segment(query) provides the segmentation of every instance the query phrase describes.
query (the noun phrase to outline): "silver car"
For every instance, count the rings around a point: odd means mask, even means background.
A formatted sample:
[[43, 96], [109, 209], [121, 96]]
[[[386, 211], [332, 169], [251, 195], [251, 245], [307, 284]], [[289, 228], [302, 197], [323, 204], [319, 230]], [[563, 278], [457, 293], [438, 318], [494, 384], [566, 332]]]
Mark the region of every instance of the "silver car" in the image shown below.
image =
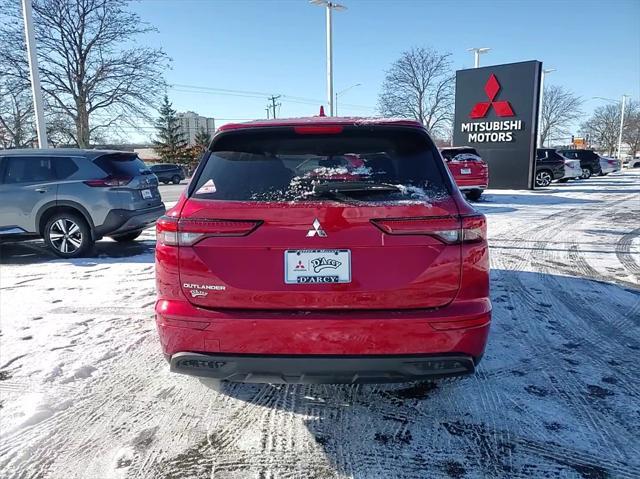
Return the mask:
[[562, 182], [566, 182], [570, 179], [578, 179], [582, 176], [583, 172], [581, 167], [580, 160], [574, 159], [569, 159], [563, 156], [564, 160], [564, 177]]
[[166, 211], [158, 190], [158, 179], [136, 155], [130, 152], [70, 149], [24, 149], [0, 151], [0, 240], [12, 240], [42, 237], [49, 248], [58, 256], [67, 258], [80, 256], [89, 252], [95, 241], [107, 236], [119, 241], [131, 241], [137, 238], [145, 228], [153, 224]]
[[601, 172], [600, 176], [604, 176], [610, 173], [616, 172], [621, 170], [621, 163], [618, 159], [600, 156], [599, 160], [601, 168]]

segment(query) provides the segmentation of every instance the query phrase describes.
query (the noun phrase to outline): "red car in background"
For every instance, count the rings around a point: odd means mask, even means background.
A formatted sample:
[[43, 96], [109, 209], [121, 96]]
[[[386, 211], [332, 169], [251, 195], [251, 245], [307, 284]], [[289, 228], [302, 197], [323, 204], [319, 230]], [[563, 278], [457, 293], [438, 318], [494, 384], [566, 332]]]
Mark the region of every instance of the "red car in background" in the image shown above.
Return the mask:
[[424, 127], [415, 121], [316, 117], [225, 125], [218, 130], [180, 201], [157, 224], [156, 271], [157, 288], [156, 321], [162, 348], [174, 372], [232, 381], [283, 383], [348, 383], [406, 381], [473, 373], [483, 354], [490, 327], [489, 264], [485, 217], [470, 206], [452, 183], [438, 152]]
[[463, 146], [465, 147], [452, 147], [442, 148], [440, 151], [460, 190], [464, 192], [468, 199], [473, 200], [478, 200], [481, 196], [483, 192], [488, 186], [489, 175], [488, 166], [482, 159], [476, 150], [471, 147]]

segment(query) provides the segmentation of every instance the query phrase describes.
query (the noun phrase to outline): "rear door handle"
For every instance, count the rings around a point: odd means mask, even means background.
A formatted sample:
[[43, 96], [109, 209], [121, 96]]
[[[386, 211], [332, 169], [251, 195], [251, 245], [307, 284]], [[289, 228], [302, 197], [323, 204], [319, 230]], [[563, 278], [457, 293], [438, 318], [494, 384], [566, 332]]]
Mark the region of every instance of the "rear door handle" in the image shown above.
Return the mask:
[[39, 188], [36, 188], [35, 191], [40, 193], [44, 193], [48, 191], [48, 189], [43, 187]]

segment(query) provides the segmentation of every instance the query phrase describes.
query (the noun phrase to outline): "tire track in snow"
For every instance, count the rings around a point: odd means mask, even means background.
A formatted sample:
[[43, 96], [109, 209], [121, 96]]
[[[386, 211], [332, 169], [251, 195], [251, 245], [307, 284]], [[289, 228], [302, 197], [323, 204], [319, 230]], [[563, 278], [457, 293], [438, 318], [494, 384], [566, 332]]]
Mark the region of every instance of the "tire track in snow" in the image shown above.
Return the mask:
[[[552, 268], [542, 266], [542, 282], [547, 286], [543, 290], [546, 299], [552, 306], [556, 299], [556, 295], [549, 292], [563, 291], [562, 300], [557, 306], [568, 310], [566, 315], [558, 315], [558, 330], [566, 337], [564, 330], [580, 331], [580, 339], [588, 341], [594, 346], [613, 357], [619, 349], [619, 344], [610, 345], [606, 343], [606, 338], [611, 338], [611, 331], [607, 327], [607, 334], [601, 334], [605, 331], [598, 331], [598, 326], [606, 325], [606, 318], [598, 315], [590, 305], [590, 302], [579, 301], [574, 298], [574, 291], [565, 291], [566, 282], [553, 274]], [[592, 430], [597, 431], [602, 439], [602, 446], [616, 444], [618, 439], [611, 431], [607, 419], [588, 402], [584, 398], [584, 384], [574, 379], [574, 375], [569, 375], [560, 387], [554, 386], [557, 393], [564, 397], [568, 404], [577, 406], [592, 425]], [[547, 241], [556, 238], [560, 233], [560, 228], [555, 228], [549, 232], [542, 233], [546, 239], [536, 244], [536, 248], [530, 252], [532, 257], [541, 256], [543, 265], [548, 264], [550, 260], [554, 258], [556, 253], [547, 249]], [[577, 328], [572, 324], [565, 328], [565, 323], [567, 318], [573, 318], [582, 323], [582, 327]], [[620, 455], [619, 447], [613, 450]], [[534, 340], [533, 345], [540, 344]]]
[[640, 237], [640, 228], [638, 228], [622, 236], [616, 246], [616, 255], [624, 267], [628, 271], [640, 281], [640, 264], [637, 260], [640, 255], [640, 253], [631, 253], [632, 242], [635, 238]]

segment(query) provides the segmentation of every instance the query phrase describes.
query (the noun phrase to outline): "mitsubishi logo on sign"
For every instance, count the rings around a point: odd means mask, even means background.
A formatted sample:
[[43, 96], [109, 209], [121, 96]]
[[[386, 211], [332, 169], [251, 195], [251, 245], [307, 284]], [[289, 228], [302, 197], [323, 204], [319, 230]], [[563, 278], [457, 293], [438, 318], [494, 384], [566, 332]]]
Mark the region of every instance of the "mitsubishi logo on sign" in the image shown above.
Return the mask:
[[484, 118], [487, 114], [492, 105], [497, 116], [502, 117], [510, 117], [514, 116], [514, 112], [509, 101], [494, 101], [501, 88], [501, 86], [496, 76], [492, 73], [484, 86], [484, 90], [490, 102], [477, 102], [470, 113], [470, 118], [475, 119]]
[[[488, 121], [468, 122], [460, 124], [461, 132], [468, 134], [465, 143], [491, 143], [510, 142], [514, 141], [514, 131], [518, 131], [523, 129], [523, 125], [521, 120], [497, 120], [495, 121]], [[506, 117], [514, 117], [515, 114], [510, 102], [505, 100], [495, 100], [501, 89], [501, 86], [495, 74], [491, 73], [488, 79], [484, 85], [484, 90], [489, 100], [488, 102], [479, 102], [475, 103], [469, 115], [474, 120], [485, 119], [492, 108], [496, 116], [501, 118]]]
[[325, 237], [327, 236], [326, 232], [323, 230], [321, 225], [318, 219], [317, 218], [313, 221], [312, 226], [313, 227], [309, 229], [306, 235], [308, 237], [315, 237], [313, 236]]

